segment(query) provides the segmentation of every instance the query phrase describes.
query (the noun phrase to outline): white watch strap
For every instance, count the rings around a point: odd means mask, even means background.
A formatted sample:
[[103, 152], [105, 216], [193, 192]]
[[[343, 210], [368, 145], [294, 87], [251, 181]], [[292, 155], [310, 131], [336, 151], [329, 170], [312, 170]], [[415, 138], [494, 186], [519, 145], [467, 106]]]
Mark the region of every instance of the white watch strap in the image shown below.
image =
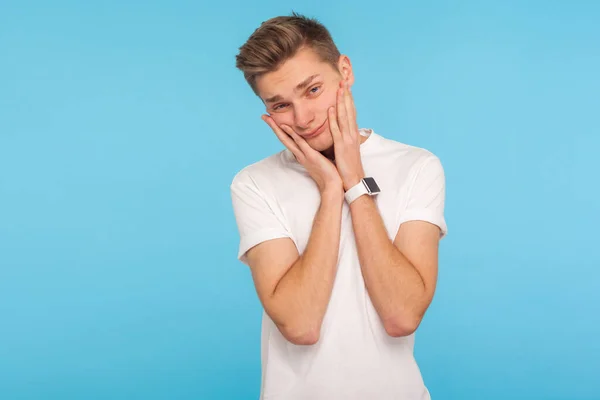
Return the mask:
[[365, 194], [368, 194], [369, 192], [366, 186], [362, 180], [360, 182], [345, 192], [345, 198], [348, 205], [350, 204], [359, 197]]

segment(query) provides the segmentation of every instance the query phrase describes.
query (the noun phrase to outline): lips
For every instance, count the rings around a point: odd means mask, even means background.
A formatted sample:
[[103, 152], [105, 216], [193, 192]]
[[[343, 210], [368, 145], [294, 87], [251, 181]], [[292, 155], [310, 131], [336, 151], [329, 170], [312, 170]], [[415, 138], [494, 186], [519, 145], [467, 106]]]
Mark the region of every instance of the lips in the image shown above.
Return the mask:
[[319, 134], [323, 132], [325, 127], [326, 127], [327, 119], [326, 119], [322, 125], [315, 130], [307, 134], [301, 136], [304, 138], [310, 138]]

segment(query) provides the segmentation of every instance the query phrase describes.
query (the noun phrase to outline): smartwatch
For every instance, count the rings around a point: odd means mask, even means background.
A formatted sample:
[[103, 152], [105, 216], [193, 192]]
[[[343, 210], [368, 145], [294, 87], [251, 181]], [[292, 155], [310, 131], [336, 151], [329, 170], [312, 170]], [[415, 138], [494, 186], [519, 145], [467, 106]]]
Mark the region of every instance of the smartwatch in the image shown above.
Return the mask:
[[357, 184], [349, 189], [345, 193], [345, 199], [349, 206], [354, 201], [359, 197], [365, 194], [372, 196], [374, 196], [380, 193], [380, 189], [373, 177], [365, 177]]

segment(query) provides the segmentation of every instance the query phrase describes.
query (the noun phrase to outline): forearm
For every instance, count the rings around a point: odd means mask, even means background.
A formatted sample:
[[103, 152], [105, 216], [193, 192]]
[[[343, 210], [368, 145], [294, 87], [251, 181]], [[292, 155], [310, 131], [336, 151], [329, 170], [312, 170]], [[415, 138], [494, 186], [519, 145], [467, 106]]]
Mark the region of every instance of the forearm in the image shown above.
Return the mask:
[[322, 193], [321, 203], [314, 220], [311, 233], [305, 250], [276, 286], [272, 303], [276, 305], [279, 318], [279, 328], [290, 341], [308, 344], [316, 342], [319, 336], [321, 324], [330, 298], [337, 267], [341, 225], [341, 214], [343, 202], [343, 191], [331, 191]]
[[381, 319], [386, 330], [391, 336], [401, 336], [412, 333], [420, 321], [428, 305], [424, 282], [418, 271], [398, 249], [390, 239], [374, 199], [369, 196], [362, 196], [352, 203], [350, 207], [358, 254], [362, 272], [366, 287], [372, 302]]

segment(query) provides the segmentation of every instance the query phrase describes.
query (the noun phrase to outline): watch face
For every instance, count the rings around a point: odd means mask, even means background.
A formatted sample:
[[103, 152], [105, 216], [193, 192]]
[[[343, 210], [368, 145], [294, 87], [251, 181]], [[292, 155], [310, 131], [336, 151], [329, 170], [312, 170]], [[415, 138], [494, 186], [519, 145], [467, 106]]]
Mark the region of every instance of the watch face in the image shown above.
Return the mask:
[[370, 177], [365, 177], [364, 179], [364, 183], [365, 183], [370, 193], [374, 194], [380, 192], [380, 188], [379, 187], [375, 181], [374, 178]]

